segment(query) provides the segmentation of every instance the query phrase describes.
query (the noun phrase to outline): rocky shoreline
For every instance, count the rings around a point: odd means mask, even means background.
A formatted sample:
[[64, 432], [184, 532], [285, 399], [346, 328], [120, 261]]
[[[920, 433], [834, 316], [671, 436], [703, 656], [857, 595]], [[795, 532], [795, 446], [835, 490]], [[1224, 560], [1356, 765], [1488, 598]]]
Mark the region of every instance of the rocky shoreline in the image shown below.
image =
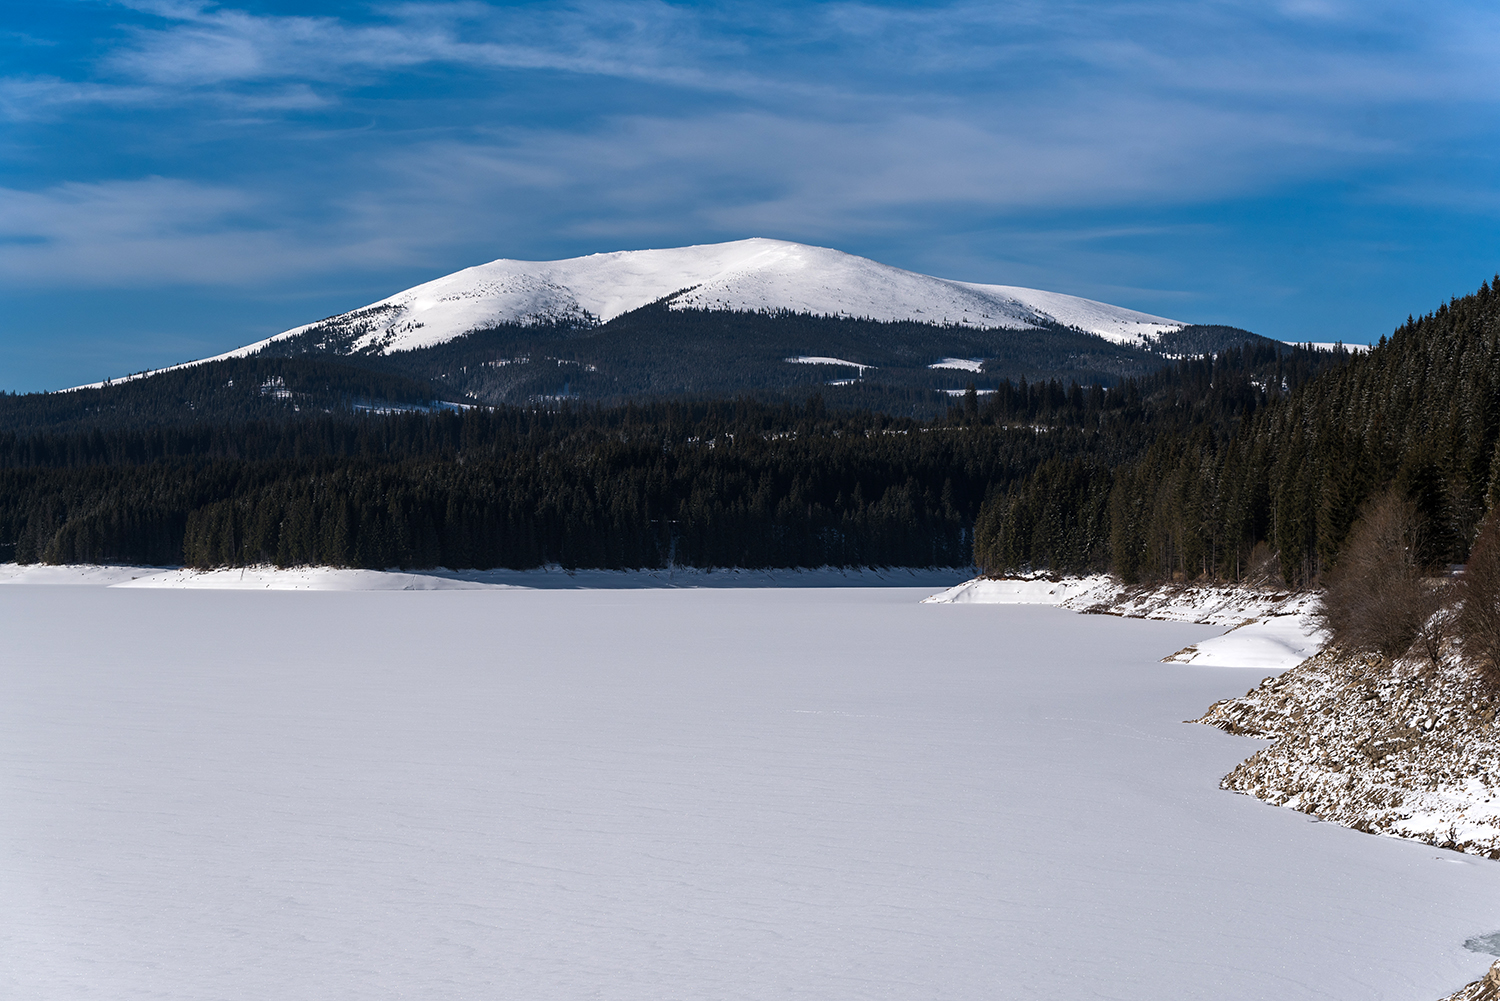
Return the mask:
[[[1333, 646], [1278, 676], [1269, 678], [1242, 697], [1217, 702], [1197, 721], [1236, 734], [1272, 741], [1226, 775], [1219, 786], [1364, 832], [1407, 838], [1455, 851], [1500, 860], [1500, 732], [1496, 725], [1500, 694], [1455, 657], [1435, 665], [1421, 658], [1388, 659], [1374, 654], [1350, 654]], [[1498, 961], [1488, 973], [1442, 1001], [1500, 1001], [1500, 965]]]
[[1468, 985], [1439, 1001], [1500, 1001], [1500, 961], [1496, 961], [1484, 977]]
[[1220, 786], [1365, 832], [1409, 838], [1452, 850], [1500, 860], [1500, 736], [1495, 725], [1500, 694], [1455, 660], [1435, 666], [1415, 659], [1394, 661], [1372, 654], [1347, 654], [1334, 646], [1277, 677], [1267, 679], [1244, 696], [1215, 703], [1198, 721], [1230, 732], [1272, 741], [1224, 777]]

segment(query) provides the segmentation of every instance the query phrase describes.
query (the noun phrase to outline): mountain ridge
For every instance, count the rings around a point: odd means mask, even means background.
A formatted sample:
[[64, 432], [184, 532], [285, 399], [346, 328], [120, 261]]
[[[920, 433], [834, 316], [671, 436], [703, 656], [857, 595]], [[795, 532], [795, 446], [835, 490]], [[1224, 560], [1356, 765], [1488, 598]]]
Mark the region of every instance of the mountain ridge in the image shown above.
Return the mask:
[[610, 252], [554, 261], [494, 260], [417, 285], [372, 304], [277, 334], [263, 344], [323, 325], [369, 321], [373, 328], [356, 340], [353, 351], [396, 351], [427, 347], [499, 323], [556, 322], [604, 323], [657, 301], [670, 299], [669, 308], [741, 311], [781, 311], [874, 320], [970, 325], [980, 328], [1027, 329], [1044, 323], [1072, 327], [1118, 342], [1138, 344], [1186, 323], [1079, 297], [1021, 287], [961, 282], [908, 271], [832, 249], [758, 237], [732, 242], [674, 248]]
[[[757, 237], [738, 241], [674, 248], [611, 252], [553, 261], [495, 260], [431, 280], [362, 307], [293, 328], [228, 352], [182, 364], [193, 365], [273, 351], [278, 342], [318, 335], [335, 354], [387, 354], [436, 346], [479, 330], [513, 324], [598, 326], [656, 302], [668, 300], [668, 309], [743, 312], [783, 312], [888, 322], [909, 322], [987, 330], [1029, 330], [1062, 327], [1093, 334], [1121, 346], [1146, 347], [1163, 335], [1190, 326], [1184, 322], [1066, 294], [1014, 286], [963, 282], [920, 274], [833, 249]], [[170, 366], [124, 377], [134, 379], [181, 367]], [[96, 388], [116, 379], [75, 388]]]

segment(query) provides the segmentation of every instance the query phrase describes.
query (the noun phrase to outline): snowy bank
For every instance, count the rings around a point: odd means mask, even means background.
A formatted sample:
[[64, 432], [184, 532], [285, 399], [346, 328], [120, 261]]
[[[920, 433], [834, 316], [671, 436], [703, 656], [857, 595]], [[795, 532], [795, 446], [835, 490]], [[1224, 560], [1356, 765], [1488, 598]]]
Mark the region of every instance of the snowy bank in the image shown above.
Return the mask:
[[1231, 626], [1226, 634], [1197, 643], [1167, 657], [1165, 661], [1211, 666], [1285, 670], [1316, 654], [1328, 640], [1317, 619], [1319, 598], [1312, 594], [1232, 586], [1172, 586], [1153, 588], [1127, 588], [1105, 575], [1052, 580], [1042, 578], [974, 579], [925, 599], [931, 603], [1031, 604], [1052, 605], [1084, 612], [1160, 620]]
[[525, 570], [457, 570], [439, 569], [411, 571], [318, 567], [277, 568], [270, 566], [205, 570], [154, 567], [79, 565], [0, 564], [0, 584], [251, 590], [391, 591], [408, 590], [543, 589], [739, 588], [758, 587], [944, 587], [973, 571], [947, 568], [825, 568], [727, 569], [671, 568], [652, 570], [567, 570], [556, 566]]
[[976, 579], [970, 580], [925, 599], [925, 603], [1029, 604], [1050, 605], [1073, 608], [1083, 604], [1091, 605], [1113, 600], [1120, 588], [1106, 574], [1087, 577], [1050, 580], [1044, 578]]

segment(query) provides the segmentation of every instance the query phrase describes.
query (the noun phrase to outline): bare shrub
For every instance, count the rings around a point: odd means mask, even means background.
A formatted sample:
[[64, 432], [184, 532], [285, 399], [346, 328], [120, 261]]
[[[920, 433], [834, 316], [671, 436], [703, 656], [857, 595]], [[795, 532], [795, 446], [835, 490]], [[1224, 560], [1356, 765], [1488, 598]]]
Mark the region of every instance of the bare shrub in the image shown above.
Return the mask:
[[1462, 604], [1455, 623], [1457, 633], [1461, 640], [1465, 659], [1480, 669], [1490, 682], [1500, 685], [1500, 513], [1491, 512], [1483, 521], [1464, 572], [1457, 584], [1457, 594]]
[[1324, 616], [1336, 643], [1353, 650], [1372, 650], [1393, 658], [1404, 653], [1416, 642], [1421, 642], [1427, 655], [1436, 662], [1440, 638], [1428, 624], [1441, 605], [1441, 595], [1436, 587], [1425, 581], [1421, 561], [1421, 521], [1415, 505], [1394, 491], [1388, 491], [1365, 503], [1333, 570], [1327, 576], [1324, 597]]

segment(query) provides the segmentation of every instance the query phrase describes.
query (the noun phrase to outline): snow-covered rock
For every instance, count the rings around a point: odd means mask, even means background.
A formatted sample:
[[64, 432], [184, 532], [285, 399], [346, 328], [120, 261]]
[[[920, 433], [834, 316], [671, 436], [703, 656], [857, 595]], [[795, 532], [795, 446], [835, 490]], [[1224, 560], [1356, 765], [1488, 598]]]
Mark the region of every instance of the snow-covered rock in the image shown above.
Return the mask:
[[1500, 693], [1457, 660], [1435, 666], [1415, 660], [1394, 662], [1376, 655], [1355, 655], [1331, 648], [1293, 669], [1263, 682], [1244, 697], [1217, 702], [1199, 721], [1229, 732], [1273, 741], [1228, 773], [1220, 786], [1366, 832], [1400, 836], [1463, 852], [1500, 858], [1500, 738], [1495, 729]]
[[1483, 978], [1468, 985], [1459, 991], [1441, 1000], [1443, 1001], [1500, 1001], [1500, 961], [1496, 961]]

